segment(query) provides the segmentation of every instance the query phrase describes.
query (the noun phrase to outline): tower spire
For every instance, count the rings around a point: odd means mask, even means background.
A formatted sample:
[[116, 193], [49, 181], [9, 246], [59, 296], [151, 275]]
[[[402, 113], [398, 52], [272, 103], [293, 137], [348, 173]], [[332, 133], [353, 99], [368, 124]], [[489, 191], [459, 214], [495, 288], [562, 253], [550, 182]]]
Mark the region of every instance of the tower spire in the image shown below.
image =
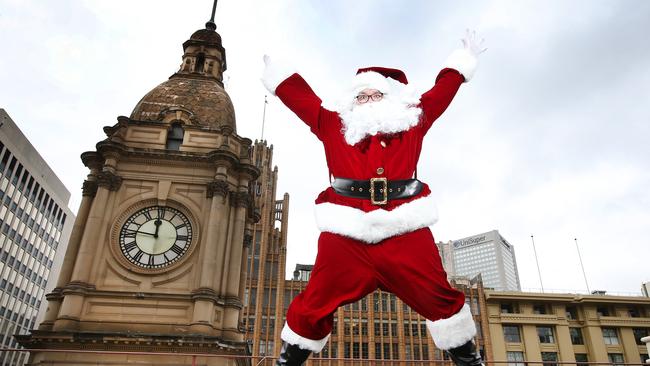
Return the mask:
[[217, 2], [219, 0], [214, 0], [213, 5], [211, 16], [210, 20], [206, 23], [206, 29], [208, 29], [214, 31], [216, 30], [216, 24], [214, 21], [215, 14], [216, 10]]

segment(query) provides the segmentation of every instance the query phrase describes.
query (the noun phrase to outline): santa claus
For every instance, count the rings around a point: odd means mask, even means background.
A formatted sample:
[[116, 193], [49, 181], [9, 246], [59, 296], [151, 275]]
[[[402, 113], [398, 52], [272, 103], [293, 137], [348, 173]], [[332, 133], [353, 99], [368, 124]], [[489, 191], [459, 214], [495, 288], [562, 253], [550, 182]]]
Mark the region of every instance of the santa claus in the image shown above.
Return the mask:
[[347, 96], [334, 111], [324, 108], [320, 99], [300, 75], [285, 65], [265, 56], [264, 85], [305, 123], [323, 144], [331, 179], [330, 186], [317, 197], [315, 206], [316, 220], [321, 233], [318, 242], [318, 253], [307, 288], [293, 300], [288, 309], [287, 320], [281, 334], [283, 342], [281, 354], [276, 365], [302, 365], [311, 352], [320, 352], [328, 340], [333, 324], [333, 315], [339, 306], [357, 301], [378, 288], [394, 293], [408, 305], [427, 319], [427, 326], [437, 347], [447, 352], [458, 365], [482, 365], [473, 340], [476, 330], [472, 315], [464, 300], [464, 294], [450, 287], [429, 226], [437, 222], [437, 214], [428, 185], [416, 179], [415, 175], [424, 136], [438, 117], [445, 111], [462, 83], [470, 80], [476, 67], [478, 55], [484, 51], [474, 32], [468, 32], [463, 41], [464, 47], [453, 52], [438, 75], [434, 87], [418, 97], [409, 86], [405, 74], [400, 70], [381, 67], [359, 69]]

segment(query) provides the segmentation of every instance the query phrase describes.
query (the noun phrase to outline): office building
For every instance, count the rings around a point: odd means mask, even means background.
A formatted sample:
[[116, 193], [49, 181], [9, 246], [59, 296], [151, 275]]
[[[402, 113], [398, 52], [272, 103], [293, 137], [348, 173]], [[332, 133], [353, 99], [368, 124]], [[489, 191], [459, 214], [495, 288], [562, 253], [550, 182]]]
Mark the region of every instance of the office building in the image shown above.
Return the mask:
[[[71, 228], [75, 218], [68, 206], [70, 193], [9, 116], [4, 109], [0, 109], [0, 199], [2, 203], [0, 207], [0, 347], [17, 348], [14, 334], [24, 334], [38, 323], [46, 306], [43, 295], [53, 288], [66, 248]], [[0, 353], [0, 365], [23, 365], [26, 353]]]
[[485, 295], [488, 312], [486, 316], [489, 326], [490, 340], [494, 361], [508, 361], [508, 366], [525, 366], [524, 362], [547, 362], [547, 366], [557, 365], [552, 362], [565, 362], [574, 363], [599, 362], [614, 365], [624, 363], [640, 365], [648, 359], [648, 351], [641, 338], [650, 335], [650, 300], [646, 297], [596, 295], [505, 292], [486, 290]]
[[521, 289], [515, 255], [514, 247], [503, 238], [496, 229], [488, 232], [453, 241], [451, 245], [453, 260], [453, 275], [471, 277], [481, 274], [484, 287], [493, 289], [517, 291]]
[[[288, 221], [289, 195], [285, 193], [283, 199], [276, 200], [278, 169], [273, 166], [273, 146], [267, 146], [265, 141], [256, 141], [253, 146], [252, 154], [255, 165], [260, 171], [260, 175], [254, 186], [254, 194], [255, 206], [259, 208], [260, 220], [253, 226], [251, 246], [248, 253], [246, 266], [248, 270], [244, 293], [244, 305], [242, 321], [242, 325], [245, 330], [245, 338], [251, 345], [253, 356], [262, 356], [279, 354], [280, 344], [273, 342], [279, 338], [282, 327], [283, 309], [280, 302], [282, 298], [277, 294], [283, 294], [285, 283], [286, 248]], [[254, 358], [252, 364], [257, 362]]]

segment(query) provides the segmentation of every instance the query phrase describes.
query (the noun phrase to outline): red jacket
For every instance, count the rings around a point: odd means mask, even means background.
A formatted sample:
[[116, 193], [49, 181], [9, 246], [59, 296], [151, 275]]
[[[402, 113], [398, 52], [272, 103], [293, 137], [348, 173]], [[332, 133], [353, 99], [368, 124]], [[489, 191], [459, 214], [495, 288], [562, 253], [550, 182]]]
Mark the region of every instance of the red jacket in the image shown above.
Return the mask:
[[[347, 143], [342, 132], [343, 124], [338, 113], [325, 109], [321, 100], [299, 74], [295, 73], [278, 84], [275, 93], [287, 107], [306, 123], [323, 144], [330, 173], [334, 177], [365, 180], [375, 177], [384, 177], [390, 180], [400, 180], [412, 178], [416, 169], [421, 151], [423, 138], [435, 120], [445, 111], [465, 78], [457, 71], [447, 67], [438, 74], [434, 87], [420, 96], [420, 107], [422, 111], [419, 123], [414, 127], [392, 135], [380, 134], [369, 136], [352, 146]], [[438, 220], [435, 206], [429, 197], [430, 189], [426, 184], [421, 193], [408, 199], [392, 200], [381, 206], [371, 204], [369, 200], [346, 197], [339, 195], [330, 187], [324, 190], [316, 200], [316, 216], [318, 225], [321, 231], [327, 231], [351, 237], [369, 243], [376, 243], [386, 238], [415, 230], [433, 224]]]

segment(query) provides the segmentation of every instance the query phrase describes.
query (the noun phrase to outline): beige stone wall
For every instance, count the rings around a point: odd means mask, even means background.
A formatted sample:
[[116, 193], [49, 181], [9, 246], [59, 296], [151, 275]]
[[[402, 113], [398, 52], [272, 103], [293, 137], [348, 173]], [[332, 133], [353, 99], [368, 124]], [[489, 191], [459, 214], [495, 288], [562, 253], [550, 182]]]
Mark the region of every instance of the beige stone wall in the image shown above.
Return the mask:
[[[625, 362], [632, 363], [640, 362], [641, 354], [647, 354], [644, 345], [638, 345], [633, 335], [633, 328], [645, 328], [650, 330], [650, 299], [642, 297], [628, 297], [593, 295], [555, 294], [544, 294], [513, 292], [499, 292], [488, 290], [485, 295], [489, 314], [488, 319], [490, 331], [490, 338], [494, 360], [501, 361], [507, 360], [507, 352], [522, 352], [526, 361], [542, 361], [542, 352], [557, 352], [559, 362], [575, 362], [575, 354], [587, 354], [588, 362], [609, 362], [608, 354], [622, 354]], [[505, 342], [503, 330], [504, 325], [518, 326], [520, 330], [521, 342], [511, 343]], [[553, 328], [554, 343], [541, 343], [536, 330], [540, 325]], [[602, 328], [612, 328], [617, 331], [618, 344], [605, 344]], [[582, 334], [583, 344], [572, 344], [569, 328], [579, 328]], [[515, 313], [502, 313], [501, 304], [509, 304], [515, 309], [519, 310]], [[543, 306], [548, 310], [548, 314], [538, 314], [534, 312], [535, 306]], [[599, 314], [597, 310], [604, 307], [612, 311], [609, 317]], [[575, 309], [577, 319], [567, 317], [567, 308]], [[629, 309], [639, 310], [639, 317], [631, 317]], [[530, 365], [540, 365], [532, 362]]]

